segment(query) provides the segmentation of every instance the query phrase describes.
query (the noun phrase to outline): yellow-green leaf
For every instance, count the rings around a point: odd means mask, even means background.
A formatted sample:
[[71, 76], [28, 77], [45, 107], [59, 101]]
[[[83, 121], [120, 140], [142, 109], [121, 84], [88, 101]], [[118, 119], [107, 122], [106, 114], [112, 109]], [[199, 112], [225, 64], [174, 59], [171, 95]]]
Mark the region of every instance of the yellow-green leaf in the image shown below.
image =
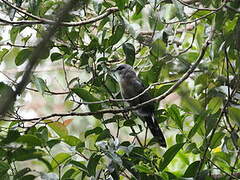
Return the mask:
[[60, 153], [58, 154], [57, 154], [54, 158], [51, 163], [53, 169], [57, 167], [71, 157], [71, 155], [67, 153]]
[[67, 129], [62, 123], [58, 122], [54, 122], [47, 125], [52, 128], [54, 131], [55, 132], [61, 137], [63, 137], [68, 135], [68, 130]]
[[218, 97], [215, 97], [211, 99], [208, 105], [208, 110], [209, 110], [211, 114], [215, 114], [220, 108], [222, 105], [222, 98]]
[[236, 122], [239, 127], [240, 127], [240, 109], [233, 107], [229, 107], [228, 109], [230, 118]]

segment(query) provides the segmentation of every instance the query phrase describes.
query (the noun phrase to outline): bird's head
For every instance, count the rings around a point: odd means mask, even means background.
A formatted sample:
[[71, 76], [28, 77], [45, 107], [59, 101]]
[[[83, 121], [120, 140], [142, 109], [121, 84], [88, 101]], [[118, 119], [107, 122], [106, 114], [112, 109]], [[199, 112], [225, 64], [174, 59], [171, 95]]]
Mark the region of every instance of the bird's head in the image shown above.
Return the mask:
[[133, 70], [132, 66], [131, 66], [127, 64], [121, 64], [117, 66], [114, 71], [120, 76], [122, 76], [128, 72], [134, 71]]

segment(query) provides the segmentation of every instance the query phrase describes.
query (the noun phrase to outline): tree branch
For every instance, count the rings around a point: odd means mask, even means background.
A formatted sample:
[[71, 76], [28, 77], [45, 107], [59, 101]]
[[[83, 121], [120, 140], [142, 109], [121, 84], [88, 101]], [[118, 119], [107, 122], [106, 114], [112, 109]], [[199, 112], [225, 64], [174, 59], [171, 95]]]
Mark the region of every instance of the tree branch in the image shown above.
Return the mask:
[[15, 102], [17, 95], [20, 95], [26, 87], [29, 82], [30, 76], [32, 72], [41, 60], [40, 58], [42, 53], [46, 51], [47, 51], [48, 44], [53, 35], [55, 34], [62, 21], [64, 20], [66, 16], [76, 4], [75, 0], [70, 0], [59, 12], [57, 16], [58, 18], [54, 24], [48, 28], [47, 32], [43, 37], [43, 38], [38, 44], [36, 49], [34, 49], [32, 53], [28, 63], [25, 69], [25, 71], [21, 80], [17, 85], [15, 91], [12, 91], [8, 92], [7, 96], [1, 97], [0, 100], [1, 104], [0, 105], [0, 115], [4, 116], [4, 115], [9, 109], [14, 102]]
[[[52, 20], [44, 18], [39, 17], [31, 14], [21, 8], [17, 7], [5, 0], [2, 0], [4, 3], [16, 10], [36, 20], [31, 20], [13, 21], [7, 20], [0, 18], [0, 21], [7, 24], [14, 25], [24, 25], [29, 24], [27, 25], [42, 24], [55, 24], [56, 22]], [[116, 7], [113, 7], [106, 9], [104, 13], [96, 17], [85, 20], [78, 22], [61, 22], [60, 21], [59, 26], [80, 26], [96, 22], [106, 17], [115, 12], [119, 11], [120, 10]]]

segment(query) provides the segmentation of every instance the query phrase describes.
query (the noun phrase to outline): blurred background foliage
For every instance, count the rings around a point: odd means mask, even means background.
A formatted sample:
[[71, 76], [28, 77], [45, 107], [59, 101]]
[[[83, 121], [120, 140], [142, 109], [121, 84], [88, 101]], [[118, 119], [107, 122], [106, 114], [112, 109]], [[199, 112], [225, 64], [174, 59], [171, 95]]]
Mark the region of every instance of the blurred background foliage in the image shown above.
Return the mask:
[[[240, 2], [231, 0], [85, 0], [76, 2], [76, 6], [57, 29], [54, 37], [49, 40], [47, 51], [36, 50], [41, 52], [41, 61], [33, 72], [29, 84], [4, 116], [0, 117], [0, 179], [60, 179], [64, 180], [77, 179], [185, 179], [189, 178], [202, 179], [238, 179], [240, 175], [239, 147], [240, 109], [239, 105], [240, 37]], [[56, 19], [56, 12], [64, 5], [65, 1], [43, 0], [0, 0], [0, 100], [6, 99], [9, 92], [15, 91], [17, 83], [21, 80], [30, 56], [43, 36]], [[161, 148], [153, 140], [146, 130], [145, 124], [131, 112], [117, 113], [118, 109], [124, 108], [124, 103], [112, 100], [121, 98], [116, 77], [111, 71], [119, 63], [125, 63], [133, 65], [146, 87], [152, 85], [150, 90], [153, 97], [162, 97], [189, 69], [193, 69], [173, 92], [156, 105], [156, 115], [167, 141], [167, 148]], [[93, 113], [107, 109], [109, 113]]]

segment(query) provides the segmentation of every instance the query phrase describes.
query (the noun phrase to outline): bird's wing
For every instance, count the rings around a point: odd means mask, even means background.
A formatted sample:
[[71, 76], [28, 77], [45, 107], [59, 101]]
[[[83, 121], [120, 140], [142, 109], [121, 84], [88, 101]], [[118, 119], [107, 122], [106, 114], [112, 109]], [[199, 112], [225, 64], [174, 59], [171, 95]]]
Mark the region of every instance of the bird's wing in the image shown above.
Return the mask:
[[[159, 126], [157, 121], [154, 118], [154, 104], [153, 102], [145, 105], [138, 109], [138, 115], [142, 118], [140, 119], [144, 119], [152, 134], [154, 138], [159, 144], [160, 146], [165, 147], [166, 147], [166, 142], [163, 134]], [[138, 79], [132, 82], [132, 87], [134, 87], [135, 93], [135, 94], [139, 94], [143, 92], [146, 89], [142, 82]], [[145, 93], [137, 98], [136, 97], [136, 101], [133, 100], [134, 103], [131, 104], [136, 105], [147, 101], [151, 99], [151, 97], [148, 91], [145, 92]]]
[[[138, 79], [137, 80], [133, 82], [133, 85], [134, 89], [138, 95], [142, 93], [146, 89], [142, 82]], [[141, 107], [139, 110], [140, 113], [148, 114], [150, 113], [151, 115], [154, 111], [154, 104], [153, 102], [148, 104], [147, 104]], [[137, 100], [134, 105], [140, 104], [147, 101], [151, 99], [150, 95], [148, 91], [147, 91], [141, 95], [137, 98], [136, 98]]]

